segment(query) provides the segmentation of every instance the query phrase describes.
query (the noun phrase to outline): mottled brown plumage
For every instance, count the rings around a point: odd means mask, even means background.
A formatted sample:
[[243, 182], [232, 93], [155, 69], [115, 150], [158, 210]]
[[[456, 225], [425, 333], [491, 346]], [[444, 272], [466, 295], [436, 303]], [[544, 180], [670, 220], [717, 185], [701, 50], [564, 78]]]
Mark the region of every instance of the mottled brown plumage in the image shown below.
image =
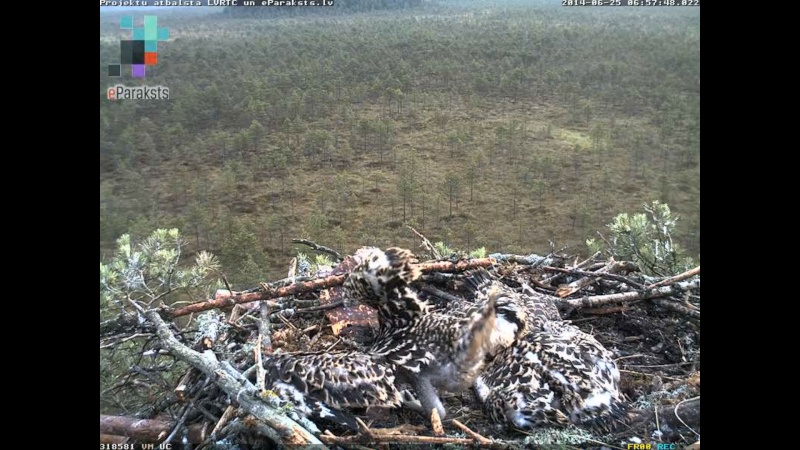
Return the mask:
[[426, 415], [435, 407], [441, 417], [446, 417], [446, 412], [438, 396], [437, 389], [457, 392], [472, 384], [483, 368], [491, 343], [490, 338], [495, 325], [496, 308], [493, 301], [466, 309], [458, 316], [434, 311], [431, 305], [420, 299], [409, 285], [419, 275], [410, 266], [411, 252], [391, 248], [384, 253], [379, 249], [370, 249], [364, 256], [363, 262], [353, 270], [345, 284], [349, 296], [356, 297], [378, 309], [380, 327], [378, 335], [367, 351], [371, 354], [383, 357], [387, 363], [395, 365], [400, 376], [411, 384], [421, 403]]
[[497, 354], [474, 384], [478, 397], [496, 420], [506, 419], [518, 428], [530, 428], [538, 426], [574, 424], [606, 428], [624, 416], [625, 408], [623, 397], [619, 389], [619, 372], [613, 360], [613, 355], [593, 337], [570, 324], [559, 321], [544, 321], [540, 330], [536, 329]]
[[413, 254], [408, 250], [394, 247], [383, 250], [373, 247], [366, 247], [358, 250], [354, 256], [360, 261], [345, 281], [344, 286], [350, 300], [360, 300], [377, 307], [378, 302], [387, 298], [387, 294], [394, 289], [407, 286], [421, 275], [419, 270], [412, 265]]
[[519, 293], [493, 278], [487, 271], [481, 269], [467, 274], [461, 289], [467, 293], [464, 301], [446, 304], [448, 311], [456, 315], [462, 315], [464, 310], [493, 300], [497, 305], [497, 322], [491, 338], [492, 343], [488, 363], [483, 373], [476, 379], [474, 386], [479, 398], [496, 421], [506, 420], [519, 428], [530, 428], [535, 426], [576, 424], [605, 427], [623, 416], [625, 408], [622, 395], [619, 390], [619, 372], [610, 353], [592, 336], [562, 320], [553, 299], [528, 288]]
[[402, 399], [401, 392], [396, 388], [394, 367], [371, 355], [352, 352], [308, 352], [279, 354], [268, 357], [264, 364], [266, 369], [265, 386], [276, 393], [281, 400], [291, 403], [295, 412], [307, 418], [329, 420], [357, 430], [357, 425], [353, 417], [346, 409], [374, 407], [389, 408], [400, 406]]

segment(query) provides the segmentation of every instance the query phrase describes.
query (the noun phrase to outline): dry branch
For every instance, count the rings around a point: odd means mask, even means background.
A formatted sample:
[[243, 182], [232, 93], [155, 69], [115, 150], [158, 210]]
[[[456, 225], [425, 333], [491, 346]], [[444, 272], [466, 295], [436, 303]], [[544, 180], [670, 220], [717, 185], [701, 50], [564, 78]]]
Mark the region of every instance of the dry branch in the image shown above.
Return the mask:
[[327, 444], [353, 444], [392, 443], [434, 444], [438, 445], [447, 444], [451, 444], [470, 445], [476, 443], [472, 439], [444, 437], [419, 436], [391, 434], [378, 434], [373, 432], [371, 436], [362, 435], [342, 437], [326, 434], [320, 435], [320, 440]]
[[692, 309], [677, 302], [667, 299], [659, 298], [661, 299], [653, 299], [653, 303], [665, 308], [688, 316], [695, 319], [700, 319], [700, 310]]
[[207, 351], [202, 354], [192, 350], [177, 340], [170, 330], [167, 324], [155, 310], [144, 311], [147, 319], [155, 325], [159, 337], [163, 345], [174, 355], [212, 378], [219, 387], [234, 400], [238, 402], [242, 409], [267, 425], [273, 430], [267, 437], [277, 442], [294, 445], [322, 444], [319, 440], [309, 432], [292, 420], [254, 396], [257, 390], [242, 374], [237, 372], [228, 364], [219, 362], [213, 352]]
[[595, 258], [597, 258], [600, 254], [599, 250], [592, 255], [588, 258], [581, 262], [573, 266], [572, 269], [579, 270], [592, 263], [595, 262]]
[[461, 298], [447, 292], [441, 290], [433, 286], [425, 284], [427, 285], [421, 285], [420, 289], [442, 299], [446, 300], [455, 304], [464, 300]]
[[181, 379], [178, 384], [173, 391], [178, 402], [182, 403], [186, 402], [187, 398], [187, 391], [190, 385], [194, 383], [197, 379], [199, 375], [199, 372], [190, 368], [184, 375]]
[[219, 431], [229, 422], [235, 411], [234, 407], [229, 405], [223, 413], [219, 420], [216, 424], [211, 433], [211, 437], [218, 435]]
[[[170, 422], [157, 420], [150, 420], [119, 416], [100, 415], [100, 431], [101, 435], [112, 435], [128, 437], [137, 441], [149, 443], [161, 442], [176, 425], [174, 422]], [[202, 424], [190, 425], [189, 428], [188, 438], [191, 444], [200, 444], [205, 438]]]
[[267, 302], [262, 302], [260, 306], [260, 312], [261, 318], [259, 322], [259, 347], [268, 354], [272, 352], [271, 329], [269, 307]]
[[684, 290], [700, 288], [700, 280], [692, 280], [694, 281], [680, 283], [670, 286], [666, 286], [648, 290], [643, 292], [630, 292], [593, 296], [589, 296], [578, 299], [561, 300], [562, 303], [575, 308], [596, 308], [605, 305], [620, 302], [628, 302], [636, 300], [641, 300], [665, 297], [676, 294]]
[[585, 272], [583, 273], [589, 276], [575, 281], [565, 286], [561, 287], [556, 290], [556, 295], [562, 298], [566, 297], [594, 283], [598, 280], [598, 276], [602, 274], [614, 274], [623, 271], [635, 271], [639, 268], [634, 264], [630, 262], [622, 261], [619, 262], [611, 260], [607, 265], [595, 273], [591, 272]]
[[170, 311], [173, 318], [213, 309], [217, 309], [260, 300], [264, 300], [295, 295], [300, 293], [309, 292], [342, 284], [346, 278], [346, 274], [317, 279], [311, 281], [294, 283], [287, 286], [276, 289], [270, 289], [257, 292], [247, 293], [200, 302]]
[[692, 277], [700, 274], [700, 266], [675, 276], [668, 278], [647, 287], [653, 288], [672, 284]]
[[441, 419], [437, 411], [434, 407], [431, 412], [431, 422], [433, 434], [437, 436], [444, 436], [445, 434]]
[[472, 430], [457, 420], [453, 419], [452, 423], [464, 432], [475, 440], [482, 445], [487, 446], [492, 446], [492, 441]]
[[[497, 450], [504, 450], [510, 448], [508, 444], [490, 440], [472, 431], [473, 435], [468, 432], [464, 432], [473, 437], [472, 439], [441, 436], [426, 436], [395, 434], [389, 434], [376, 429], [370, 429], [370, 435], [363, 434], [352, 436], [340, 437], [327, 432], [321, 435], [320, 438], [323, 442], [330, 444], [393, 444], [431, 444], [435, 445], [452, 444]], [[463, 428], [469, 429], [462, 425]]]
[[[343, 283], [348, 275], [335, 275], [306, 282], [300, 282], [276, 289], [268, 289], [257, 292], [247, 293], [200, 302], [175, 309], [170, 311], [170, 315], [174, 318], [213, 309], [222, 308], [250, 302], [290, 296], [302, 293], [326, 289]], [[427, 263], [415, 264], [423, 273], [434, 271], [445, 272], [464, 271], [484, 267], [489, 267], [497, 262], [492, 258], [482, 258], [454, 262], [446, 261]]]
[[341, 254], [332, 249], [328, 247], [317, 244], [309, 240], [303, 239], [292, 239], [292, 242], [301, 244], [306, 245], [317, 251], [323, 252], [328, 254], [334, 257], [336, 261], [341, 261], [344, 259]]
[[621, 275], [617, 275], [612, 273], [596, 271], [596, 272], [580, 270], [581, 269], [568, 269], [548, 266], [543, 268], [543, 270], [560, 272], [559, 274], [541, 281], [543, 284], [548, 280], [552, 280], [561, 276], [570, 275], [576, 275], [588, 277], [595, 277], [599, 279], [606, 279], [628, 284], [638, 289], [646, 289], [647, 287], [643, 284], [634, 281], [629, 277]]
[[410, 225], [406, 225], [407, 228], [419, 237], [422, 241], [422, 247], [426, 248], [430, 252], [432, 257], [437, 260], [442, 259], [442, 256], [431, 242], [427, 238], [412, 227]]
[[448, 261], [444, 261], [428, 263], [424, 263], [413, 265], [417, 267], [424, 273], [436, 271], [441, 272], [458, 272], [480, 268], [490, 267], [498, 262], [495, 259], [490, 257], [491, 258], [482, 258], [458, 261], [455, 263]]
[[[598, 251], [588, 258], [581, 262], [576, 264], [570, 269], [564, 269], [567, 270], [582, 270], [586, 266], [590, 264], [594, 261], [597, 256], [601, 253]], [[548, 278], [541, 280], [542, 284], [550, 284], [557, 279], [563, 277], [565, 273], [561, 273], [552, 276]]]

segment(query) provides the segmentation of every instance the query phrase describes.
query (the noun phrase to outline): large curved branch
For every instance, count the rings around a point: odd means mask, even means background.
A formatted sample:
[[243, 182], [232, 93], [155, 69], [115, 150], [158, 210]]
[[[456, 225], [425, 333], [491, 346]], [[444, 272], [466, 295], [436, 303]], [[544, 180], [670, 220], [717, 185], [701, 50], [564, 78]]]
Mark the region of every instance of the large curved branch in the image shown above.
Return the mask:
[[254, 386], [242, 376], [234, 377], [230, 372], [230, 368], [224, 368], [210, 349], [202, 353], [195, 351], [178, 341], [169, 329], [167, 324], [155, 310], [145, 311], [146, 318], [155, 325], [157, 333], [164, 347], [174, 355], [212, 378], [221, 389], [240, 405], [242, 409], [265, 423], [277, 432], [273, 435], [267, 437], [291, 445], [303, 445], [316, 444], [322, 446], [322, 442], [309, 432], [291, 419], [268, 405], [253, 395], [256, 390]]

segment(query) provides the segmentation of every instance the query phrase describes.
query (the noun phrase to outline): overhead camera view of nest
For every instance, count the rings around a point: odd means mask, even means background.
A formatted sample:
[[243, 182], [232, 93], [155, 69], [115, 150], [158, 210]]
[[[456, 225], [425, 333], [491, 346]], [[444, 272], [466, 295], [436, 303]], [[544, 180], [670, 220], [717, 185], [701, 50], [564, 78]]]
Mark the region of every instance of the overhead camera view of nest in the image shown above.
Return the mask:
[[100, 325], [101, 371], [100, 443], [171, 443], [172, 448], [217, 449], [288, 448], [312, 445], [316, 448], [576, 448], [700, 448], [700, 265], [665, 274], [660, 266], [642, 267], [647, 260], [627, 261], [597, 253], [583, 259], [556, 249], [541, 255], [488, 254], [482, 249], [471, 254], [448, 251], [411, 229], [419, 238], [419, 249], [364, 247], [347, 256], [312, 241], [294, 240], [311, 249], [289, 262], [288, 277], [245, 291], [233, 291], [222, 275], [222, 288], [210, 282], [220, 275], [215, 256], [201, 251], [192, 265], [180, 264], [182, 239], [177, 230], [159, 230], [138, 244], [122, 236], [115, 259], [101, 266], [101, 304], [106, 312]]

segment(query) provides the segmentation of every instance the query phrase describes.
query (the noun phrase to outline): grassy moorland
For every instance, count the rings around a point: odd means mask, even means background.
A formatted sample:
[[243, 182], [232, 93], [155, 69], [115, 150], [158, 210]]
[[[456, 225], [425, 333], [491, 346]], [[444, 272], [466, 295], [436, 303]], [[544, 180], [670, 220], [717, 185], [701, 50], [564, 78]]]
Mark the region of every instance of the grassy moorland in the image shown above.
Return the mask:
[[282, 277], [294, 251], [290, 238], [305, 237], [347, 253], [362, 245], [417, 247], [417, 242], [402, 224], [410, 223], [430, 238], [457, 248], [486, 247], [489, 251], [548, 252], [551, 244], [585, 254], [585, 241], [620, 212], [640, 211], [642, 203], [662, 199], [680, 216], [678, 240], [690, 256], [699, 255], [700, 163], [700, 29], [698, 8], [567, 8], [541, 1], [532, 6], [491, 2], [445, 2], [406, 9], [269, 18], [233, 18], [223, 13], [189, 17], [159, 15], [160, 23], [170, 28], [170, 41], [159, 45], [159, 62], [143, 83], [170, 87], [169, 101], [107, 101], [104, 90], [116, 82], [106, 76], [106, 66], [118, 60], [118, 39], [125, 35], [101, 14], [100, 59], [100, 247], [102, 256], [122, 233], [144, 236], [157, 227], [178, 227], [190, 240], [190, 251], [206, 249], [217, 254], [235, 287], [251, 287], [259, 280]]

